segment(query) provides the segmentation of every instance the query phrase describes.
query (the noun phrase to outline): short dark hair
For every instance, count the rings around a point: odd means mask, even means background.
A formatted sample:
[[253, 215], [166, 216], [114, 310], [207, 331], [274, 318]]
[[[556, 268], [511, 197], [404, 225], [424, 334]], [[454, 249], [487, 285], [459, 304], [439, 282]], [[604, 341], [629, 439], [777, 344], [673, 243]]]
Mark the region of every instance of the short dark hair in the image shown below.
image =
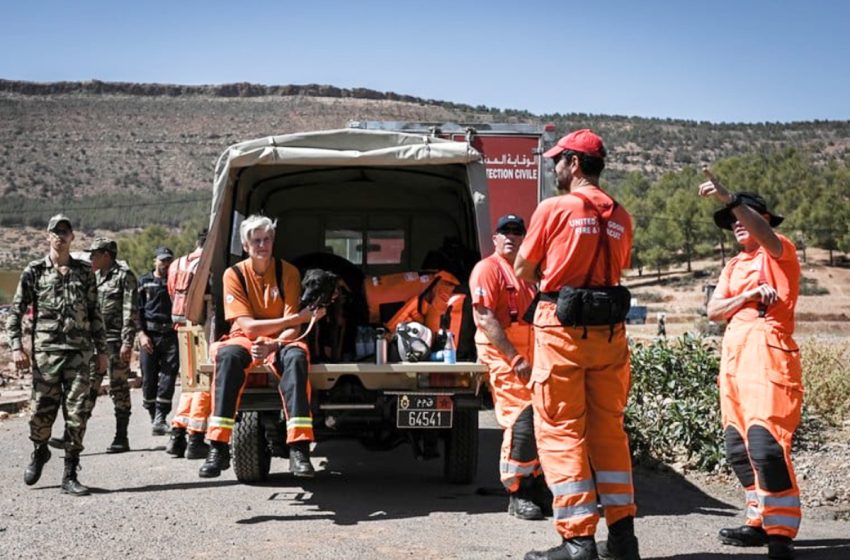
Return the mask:
[[568, 150], [562, 153], [561, 157], [569, 158], [577, 155], [581, 172], [586, 176], [598, 177], [604, 169], [605, 165], [604, 159], [588, 155], [582, 152]]

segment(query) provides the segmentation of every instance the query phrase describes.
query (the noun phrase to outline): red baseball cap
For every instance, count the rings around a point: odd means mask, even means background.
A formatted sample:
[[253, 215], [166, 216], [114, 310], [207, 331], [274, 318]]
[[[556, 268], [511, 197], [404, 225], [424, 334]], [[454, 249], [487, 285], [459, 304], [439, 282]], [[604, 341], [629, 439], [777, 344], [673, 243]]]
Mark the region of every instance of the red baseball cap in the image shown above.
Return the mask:
[[602, 158], [606, 157], [606, 151], [601, 138], [589, 129], [580, 129], [569, 134], [561, 138], [556, 145], [543, 154], [545, 158], [553, 158], [565, 151], [574, 151], [583, 153], [593, 157]]

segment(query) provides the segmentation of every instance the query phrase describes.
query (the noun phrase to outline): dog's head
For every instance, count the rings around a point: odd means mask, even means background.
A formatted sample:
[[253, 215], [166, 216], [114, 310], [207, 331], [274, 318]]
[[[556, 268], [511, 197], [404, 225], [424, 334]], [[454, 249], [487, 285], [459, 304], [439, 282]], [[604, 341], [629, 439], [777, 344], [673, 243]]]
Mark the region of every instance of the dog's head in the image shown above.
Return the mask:
[[302, 309], [305, 308], [315, 309], [321, 307], [326, 307], [332, 303], [337, 294], [338, 275], [321, 269], [309, 269], [305, 273], [302, 279], [302, 293], [300, 303]]

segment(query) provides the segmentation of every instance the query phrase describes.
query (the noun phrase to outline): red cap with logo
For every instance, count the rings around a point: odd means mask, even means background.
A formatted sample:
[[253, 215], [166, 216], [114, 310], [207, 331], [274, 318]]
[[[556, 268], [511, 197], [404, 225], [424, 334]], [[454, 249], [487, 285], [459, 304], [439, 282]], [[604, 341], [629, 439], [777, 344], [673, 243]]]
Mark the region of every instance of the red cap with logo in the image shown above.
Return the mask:
[[604, 158], [607, 154], [601, 138], [589, 129], [580, 129], [569, 134], [561, 138], [556, 145], [543, 154], [545, 158], [553, 158], [566, 151], [571, 151], [580, 152], [596, 158]]

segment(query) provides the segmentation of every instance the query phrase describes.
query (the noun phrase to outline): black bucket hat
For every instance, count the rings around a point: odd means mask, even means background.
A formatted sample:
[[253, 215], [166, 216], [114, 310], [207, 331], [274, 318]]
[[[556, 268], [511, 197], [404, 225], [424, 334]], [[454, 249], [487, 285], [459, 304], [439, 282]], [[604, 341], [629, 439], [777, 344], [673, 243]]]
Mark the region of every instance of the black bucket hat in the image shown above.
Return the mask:
[[[740, 198], [740, 203], [748, 206], [754, 209], [758, 214], [767, 214], [769, 217], [769, 223], [771, 227], [776, 227], [784, 221], [784, 217], [773, 213], [768, 210], [766, 202], [760, 195], [752, 192], [740, 192], [735, 194]], [[714, 222], [718, 227], [723, 229], [732, 230], [732, 225], [737, 219], [730, 208], [726, 207], [714, 213]]]

